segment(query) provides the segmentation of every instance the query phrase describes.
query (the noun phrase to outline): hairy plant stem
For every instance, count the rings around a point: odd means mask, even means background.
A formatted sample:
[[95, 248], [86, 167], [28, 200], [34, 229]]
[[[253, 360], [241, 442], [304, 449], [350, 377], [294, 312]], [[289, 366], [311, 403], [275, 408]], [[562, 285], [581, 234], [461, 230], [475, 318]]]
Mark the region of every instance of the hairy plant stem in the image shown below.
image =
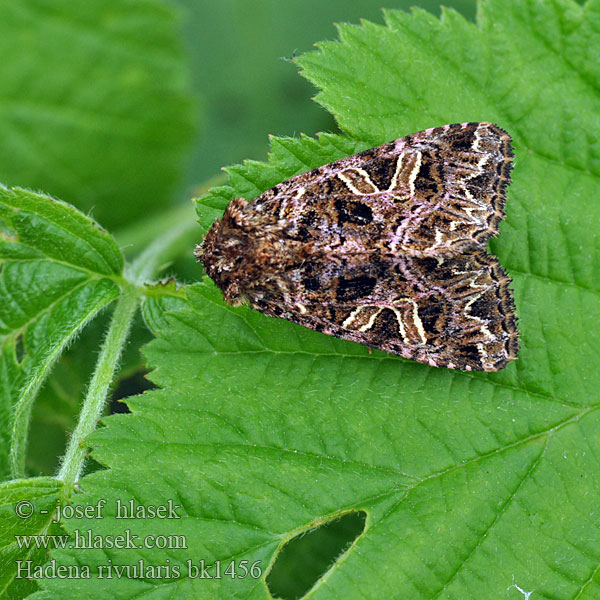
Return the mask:
[[175, 224], [154, 240], [140, 253], [126, 270], [125, 275], [129, 281], [137, 285], [142, 286], [165, 266], [167, 262], [187, 248], [191, 255], [193, 248], [193, 240], [200, 236], [194, 233], [199, 229], [190, 209], [187, 210], [188, 218]]
[[83, 404], [78, 423], [73, 433], [57, 477], [65, 483], [65, 492], [68, 496], [81, 475], [85, 463], [87, 451], [85, 444], [86, 437], [95, 430], [97, 422], [102, 415], [108, 394], [135, 314], [144, 291], [144, 286], [174, 254], [180, 251], [181, 240], [197, 226], [193, 219], [185, 219], [169, 229], [151, 243], [125, 270], [125, 281], [122, 286], [122, 294], [117, 303]]
[[123, 288], [122, 294], [117, 303], [85, 398], [83, 404], [78, 423], [72, 435], [57, 478], [64, 482], [66, 490], [71, 490], [80, 477], [86, 460], [87, 450], [84, 442], [86, 438], [96, 427], [97, 421], [101, 417], [112, 381], [129, 332], [132, 320], [138, 307], [140, 292], [133, 286], [129, 285]]

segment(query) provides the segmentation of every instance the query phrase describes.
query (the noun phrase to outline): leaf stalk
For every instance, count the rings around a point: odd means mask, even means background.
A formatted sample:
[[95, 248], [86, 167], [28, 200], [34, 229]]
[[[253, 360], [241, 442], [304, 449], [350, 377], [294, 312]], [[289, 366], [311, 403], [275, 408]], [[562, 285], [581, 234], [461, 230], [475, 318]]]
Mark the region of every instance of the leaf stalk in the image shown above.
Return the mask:
[[130, 330], [131, 324], [139, 303], [139, 290], [131, 284], [123, 288], [122, 294], [117, 303], [91, 380], [83, 404], [78, 423], [71, 437], [58, 474], [57, 478], [65, 483], [66, 490], [72, 489], [79, 479], [86, 461], [87, 449], [85, 443], [85, 438], [95, 430], [97, 422], [102, 415], [104, 408], [117, 367]]

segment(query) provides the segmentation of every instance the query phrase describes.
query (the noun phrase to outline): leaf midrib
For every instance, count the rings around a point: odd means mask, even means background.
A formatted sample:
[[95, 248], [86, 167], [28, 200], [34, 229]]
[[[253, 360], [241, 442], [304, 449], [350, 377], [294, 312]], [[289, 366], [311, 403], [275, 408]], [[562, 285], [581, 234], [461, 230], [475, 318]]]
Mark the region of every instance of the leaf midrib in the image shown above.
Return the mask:
[[[44, 254], [37, 257], [13, 259], [11, 258], [4, 259], [0, 258], [0, 267], [2, 264], [19, 263], [27, 263], [40, 262], [54, 263], [68, 268], [72, 270], [76, 270], [88, 275], [88, 281], [94, 279], [107, 279], [112, 281], [121, 287], [127, 283], [123, 276], [114, 273], [106, 274], [96, 271], [91, 270], [83, 266], [59, 260]], [[22, 244], [24, 247], [31, 248], [33, 247]]]
[[[73, 237], [83, 243], [106, 268], [107, 272], [93, 271], [87, 267], [71, 264], [69, 265], [106, 277], [117, 276], [121, 274], [114, 271], [110, 263], [110, 259], [115, 259], [119, 263], [121, 273], [123, 268], [123, 258], [118, 247], [111, 247], [112, 241], [109, 235], [104, 233], [93, 221], [82, 223], [73, 220], [73, 228], [67, 227], [58, 220], [40, 212], [24, 209], [7, 202], [3, 202], [0, 196], [0, 204], [4, 204], [16, 214], [20, 213], [45, 222], [62, 231], [69, 237]], [[98, 235], [95, 239], [101, 246], [94, 245], [90, 240], [89, 232], [77, 231], [88, 226]], [[18, 241], [22, 246], [41, 252], [37, 248], [33, 248], [30, 244], [24, 243], [18, 235]], [[16, 192], [28, 192], [17, 188], [11, 190], [14, 200], [18, 200]], [[52, 261], [61, 262], [57, 259], [42, 252], [43, 256]], [[108, 250], [112, 256], [108, 259], [103, 252]]]

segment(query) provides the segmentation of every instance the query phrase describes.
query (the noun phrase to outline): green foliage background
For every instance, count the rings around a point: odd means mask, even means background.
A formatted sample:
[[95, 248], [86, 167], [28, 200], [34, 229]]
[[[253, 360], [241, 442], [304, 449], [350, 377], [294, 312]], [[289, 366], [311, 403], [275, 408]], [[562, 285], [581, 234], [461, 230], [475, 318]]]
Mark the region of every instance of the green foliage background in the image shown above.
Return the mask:
[[[523, 345], [519, 360], [497, 374], [465, 374], [415, 364], [225, 304], [208, 279], [181, 289], [170, 283], [143, 287], [144, 301], [117, 377], [122, 382], [150, 367], [155, 390], [127, 400], [134, 415], [113, 416], [89, 439], [96, 459], [75, 496], [48, 477], [5, 483], [0, 489], [0, 597], [20, 598], [39, 589], [35, 582], [14, 579], [14, 533], [58, 530], [40, 515], [25, 524], [14, 516], [13, 503], [23, 496], [46, 508], [58, 497], [83, 505], [109, 498], [104, 520], [63, 522], [64, 531], [87, 530], [105, 536], [123, 530], [112, 508], [117, 497], [151, 505], [175, 498], [185, 517], [179, 522], [134, 521], [130, 528], [138, 535], [183, 533], [189, 545], [185, 552], [78, 550], [51, 553], [61, 564], [162, 564], [193, 559], [262, 561], [264, 571], [287, 541], [343, 514], [366, 515], [365, 531], [309, 593], [313, 598], [598, 598], [600, 593], [600, 485], [598, 244], [600, 155], [599, 45], [600, 4], [592, 0], [582, 9], [566, 0], [480, 2], [478, 27], [452, 11], [386, 12], [384, 18], [371, 2], [192, 2], [92, 0], [82, 6], [47, 0], [7, 1], [0, 8], [0, 44], [7, 59], [0, 67], [6, 90], [0, 120], [0, 181], [42, 189], [92, 213], [117, 239], [68, 206], [25, 191], [0, 189], [0, 439], [10, 437], [10, 401], [17, 396], [27, 408], [50, 368], [54, 367], [35, 405], [26, 470], [28, 475], [53, 475], [66, 433], [74, 428], [110, 311], [102, 311], [55, 366], [54, 359], [83, 325], [120, 293], [116, 315], [157, 270], [191, 282], [200, 278], [191, 247], [233, 196], [251, 197], [296, 173], [425, 127], [464, 120], [493, 120], [513, 134], [517, 159], [505, 223], [491, 246], [513, 277]], [[268, 598], [263, 579], [201, 581], [150, 576], [112, 581], [45, 579], [34, 598], [89, 597]], [[334, 558], [363, 528], [341, 521], [317, 539], [306, 537], [307, 554], [292, 553], [271, 583], [286, 598], [302, 594]], [[198, 227], [187, 197], [214, 179], [221, 165], [265, 156], [267, 133], [289, 135], [326, 129], [332, 134], [272, 138], [269, 161], [237, 164], [197, 204]], [[315, 100], [337, 118], [307, 100], [315, 89], [296, 75], [296, 68], [320, 89]], [[150, 242], [169, 248], [166, 270]], [[12, 459], [3, 443], [0, 467], [7, 474]], [[473, 3], [455, 5], [472, 20]], [[134, 377], [126, 394], [142, 391]]]

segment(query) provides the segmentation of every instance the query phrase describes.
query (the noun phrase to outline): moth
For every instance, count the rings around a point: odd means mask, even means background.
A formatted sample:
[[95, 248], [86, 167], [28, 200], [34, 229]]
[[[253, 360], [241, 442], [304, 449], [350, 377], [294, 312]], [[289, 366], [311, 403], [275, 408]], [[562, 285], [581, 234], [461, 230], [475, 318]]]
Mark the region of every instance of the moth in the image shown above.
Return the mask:
[[251, 201], [236, 197], [230, 202], [222, 219], [216, 221], [194, 253], [230, 305], [246, 304], [267, 315], [287, 319], [308, 328], [434, 366], [466, 370], [498, 371], [517, 356], [519, 343], [514, 304], [507, 275], [495, 257], [487, 252], [486, 241], [498, 233], [498, 225], [504, 217], [505, 191], [509, 181], [513, 155], [510, 135], [492, 122], [451, 124], [421, 131], [299, 175], [273, 187]]

